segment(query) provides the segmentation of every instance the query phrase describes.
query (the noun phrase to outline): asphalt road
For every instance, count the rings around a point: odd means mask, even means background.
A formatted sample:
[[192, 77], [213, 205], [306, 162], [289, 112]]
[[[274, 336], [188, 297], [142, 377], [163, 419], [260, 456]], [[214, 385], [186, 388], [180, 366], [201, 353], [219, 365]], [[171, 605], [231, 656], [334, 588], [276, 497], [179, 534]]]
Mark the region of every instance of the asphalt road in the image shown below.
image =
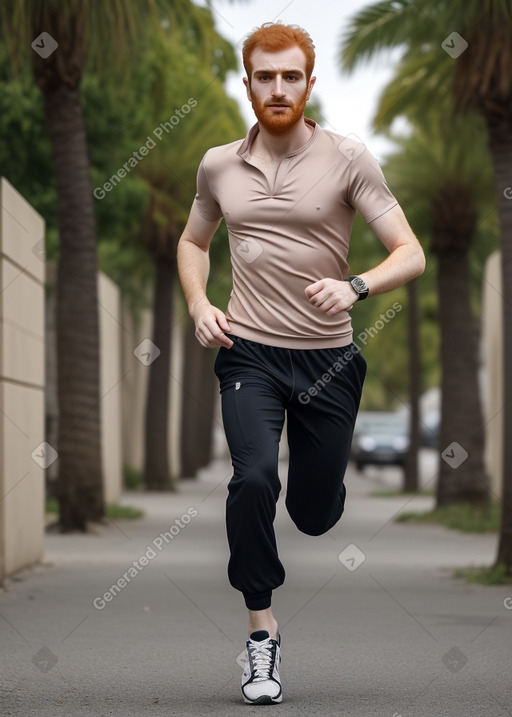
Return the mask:
[[[450, 576], [453, 566], [491, 564], [496, 552], [496, 536], [462, 535], [439, 527], [396, 524], [392, 518], [402, 510], [426, 510], [433, 498], [376, 498], [369, 495], [376, 488], [398, 484], [397, 472], [368, 469], [363, 478], [351, 468], [347, 476], [348, 496], [345, 517], [328, 535], [314, 538], [299, 533], [284, 510], [285, 467], [282, 463], [283, 491], [279, 502], [276, 528], [281, 557], [288, 572], [285, 584], [274, 594], [274, 610], [282, 633], [284, 701], [281, 705], [254, 707], [241, 702], [239, 657], [246, 638], [246, 614], [240, 594], [231, 588], [226, 577], [227, 549], [224, 526], [224, 503], [231, 470], [227, 462], [219, 460], [202, 473], [199, 480], [182, 482], [179, 494], [125, 494], [122, 502], [144, 508], [144, 519], [109, 523], [90, 535], [47, 536], [45, 564], [13, 576], [0, 594], [0, 714], [49, 716], [244, 715], [270, 710], [281, 715], [330, 715], [400, 717], [491, 715], [497, 717], [511, 715], [512, 588], [468, 585]], [[426, 483], [432, 478], [433, 464], [427, 462], [422, 480]]]

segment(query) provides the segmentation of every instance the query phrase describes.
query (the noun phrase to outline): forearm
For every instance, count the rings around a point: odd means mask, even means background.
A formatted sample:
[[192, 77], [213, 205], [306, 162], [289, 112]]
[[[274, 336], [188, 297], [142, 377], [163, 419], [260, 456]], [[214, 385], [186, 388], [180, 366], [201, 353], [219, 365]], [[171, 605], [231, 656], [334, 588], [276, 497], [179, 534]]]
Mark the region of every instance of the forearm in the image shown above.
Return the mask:
[[206, 295], [206, 289], [210, 266], [208, 250], [187, 239], [182, 236], [178, 245], [177, 259], [180, 279], [191, 317], [194, 321], [196, 329], [195, 335], [202, 346], [209, 348], [224, 346], [229, 349], [234, 343], [226, 334], [231, 328], [223, 312], [211, 304]]
[[209, 253], [190, 241], [181, 239], [178, 245], [177, 258], [179, 275], [184, 294], [188, 305], [189, 311], [192, 315], [195, 306], [200, 302], [207, 301], [206, 290], [210, 267]]
[[369, 296], [381, 294], [396, 289], [416, 277], [422, 274], [425, 268], [425, 259], [423, 251], [419, 245], [407, 244], [396, 247], [385, 260], [375, 267], [359, 275], [366, 282], [369, 288]]

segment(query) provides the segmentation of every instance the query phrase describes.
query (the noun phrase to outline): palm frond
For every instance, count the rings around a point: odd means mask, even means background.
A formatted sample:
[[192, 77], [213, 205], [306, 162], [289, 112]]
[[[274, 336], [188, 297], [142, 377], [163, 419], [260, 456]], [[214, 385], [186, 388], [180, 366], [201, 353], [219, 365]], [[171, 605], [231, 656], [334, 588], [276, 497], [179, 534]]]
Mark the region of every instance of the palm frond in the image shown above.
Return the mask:
[[352, 72], [357, 66], [374, 58], [383, 51], [399, 47], [412, 49], [428, 44], [442, 52], [441, 44], [454, 30], [463, 37], [476, 33], [484, 24], [487, 29], [497, 29], [512, 19], [512, 0], [455, 0], [434, 3], [430, 0], [382, 0], [363, 9], [355, 14], [341, 37], [338, 59], [342, 71]]
[[486, 141], [484, 121], [477, 113], [469, 113], [463, 116], [440, 111], [436, 120], [426, 123], [416, 122], [413, 126], [410, 136], [392, 136], [392, 140], [397, 144], [397, 151], [387, 156], [383, 164], [386, 177], [392, 189], [407, 204], [422, 205], [424, 214], [432, 199], [447, 182], [453, 185], [459, 184], [470, 189], [474, 202], [479, 212], [488, 213], [494, 202], [493, 168]]
[[440, 56], [437, 50], [414, 50], [406, 54], [397, 68], [394, 77], [386, 86], [380, 96], [376, 113], [373, 119], [374, 126], [377, 131], [386, 131], [397, 116], [406, 115], [410, 120], [425, 118], [432, 114], [437, 115], [441, 112], [453, 113], [453, 105], [452, 94], [454, 71], [454, 66], [449, 57], [444, 53]]
[[117, 65], [129, 64], [133, 57], [133, 49], [142, 34], [146, 33], [154, 40], [160, 32], [172, 35], [177, 29], [187, 28], [188, 39], [198, 56], [205, 57], [211, 54], [218, 45], [218, 36], [213, 31], [213, 21], [210, 10], [198, 6], [190, 0], [87, 0], [3, 0], [0, 4], [0, 30], [6, 39], [11, 59], [15, 62], [33, 57], [32, 42], [43, 31], [52, 35], [69, 57], [87, 55], [88, 61], [95, 67], [101, 68], [108, 67], [113, 63]]
[[402, 46], [406, 48], [422, 41], [425, 35], [421, 32], [422, 16], [412, 0], [384, 0], [363, 9], [354, 16], [348, 26], [342, 34], [339, 53], [339, 62], [341, 69], [347, 72], [351, 72], [359, 65], [372, 59], [380, 52]]

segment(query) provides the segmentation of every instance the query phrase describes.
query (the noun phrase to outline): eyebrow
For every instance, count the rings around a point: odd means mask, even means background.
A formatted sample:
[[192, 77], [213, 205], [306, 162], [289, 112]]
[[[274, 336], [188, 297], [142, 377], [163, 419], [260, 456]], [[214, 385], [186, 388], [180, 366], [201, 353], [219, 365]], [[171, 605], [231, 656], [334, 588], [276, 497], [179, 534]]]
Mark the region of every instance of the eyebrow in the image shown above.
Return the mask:
[[274, 75], [278, 72], [282, 74], [293, 74], [302, 75], [306, 74], [300, 69], [298, 68], [290, 68], [281, 70], [263, 69], [259, 69], [253, 70], [253, 75]]

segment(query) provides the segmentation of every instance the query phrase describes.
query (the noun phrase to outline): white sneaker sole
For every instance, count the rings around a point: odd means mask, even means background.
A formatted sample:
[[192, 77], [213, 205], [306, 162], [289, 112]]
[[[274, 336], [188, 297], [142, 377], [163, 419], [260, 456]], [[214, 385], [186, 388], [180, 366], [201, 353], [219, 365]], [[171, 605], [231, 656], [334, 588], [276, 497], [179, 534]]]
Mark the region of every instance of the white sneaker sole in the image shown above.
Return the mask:
[[282, 702], [283, 697], [282, 692], [278, 696], [274, 698], [268, 695], [263, 695], [253, 700], [248, 699], [242, 692], [243, 698], [245, 703], [249, 704], [258, 705], [264, 705], [277, 704]]

